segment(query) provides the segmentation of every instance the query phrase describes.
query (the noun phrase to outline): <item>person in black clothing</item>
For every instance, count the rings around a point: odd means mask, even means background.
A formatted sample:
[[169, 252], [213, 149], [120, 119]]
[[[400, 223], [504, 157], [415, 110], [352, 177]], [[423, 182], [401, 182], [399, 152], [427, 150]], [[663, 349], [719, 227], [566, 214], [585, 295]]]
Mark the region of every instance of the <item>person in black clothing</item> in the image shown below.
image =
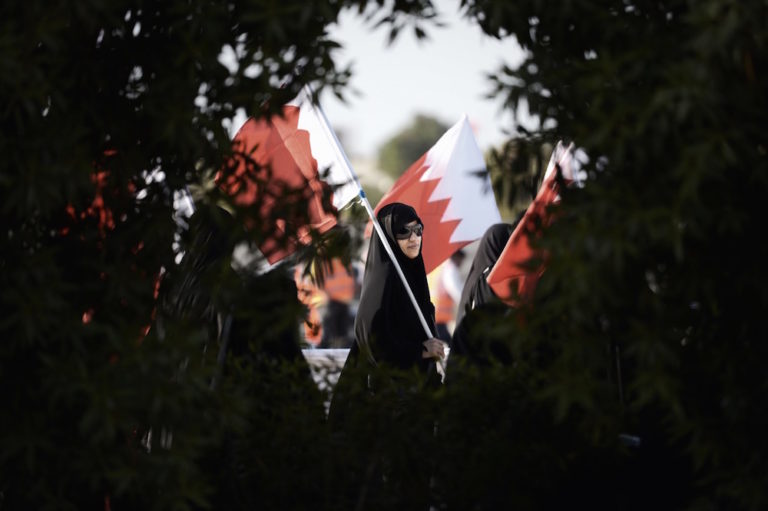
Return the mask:
[[[428, 338], [404, 286], [378, 234], [374, 232], [369, 246], [362, 292], [355, 321], [355, 342], [351, 349], [339, 380], [339, 385], [344, 386], [347, 373], [351, 373], [353, 368], [374, 368], [380, 365], [405, 371], [415, 368], [432, 382], [436, 377], [435, 360], [444, 357], [444, 343], [435, 337]], [[423, 226], [413, 207], [399, 203], [393, 203], [382, 208], [377, 217], [395, 256], [424, 317], [431, 331], [435, 332], [434, 307], [431, 302], [421, 250]], [[335, 398], [334, 402], [339, 403], [341, 398]]]
[[528, 486], [532, 486], [531, 494], [535, 494], [539, 487], [528, 484], [521, 492], [518, 480], [524, 480], [539, 467], [537, 461], [528, 457], [529, 451], [511, 451], [510, 446], [518, 445], [506, 440], [523, 438], [537, 439], [537, 430], [547, 428], [546, 416], [541, 408], [528, 405], [525, 382], [517, 378], [508, 335], [497, 328], [509, 319], [513, 309], [496, 296], [486, 279], [496, 263], [515, 229], [519, 219], [513, 223], [497, 223], [488, 228], [482, 237], [463, 288], [445, 379], [446, 402], [451, 404], [440, 409], [438, 435], [445, 448], [440, 451], [436, 478], [441, 508], [447, 510], [470, 508], [480, 510], [503, 508], [516, 499], [534, 509], [548, 509], [534, 501], [528, 501]]
[[357, 458], [358, 466], [348, 458], [342, 461], [346, 470], [344, 491], [348, 492], [347, 504], [367, 508], [373, 505], [387, 507], [384, 501], [403, 504], [426, 510], [429, 487], [428, 460], [415, 454], [415, 459], [407, 459], [411, 450], [402, 444], [397, 454], [387, 448], [393, 433], [402, 434], [401, 438], [420, 446], [432, 441], [434, 424], [426, 412], [418, 409], [419, 389], [440, 385], [440, 377], [436, 369], [436, 360], [444, 358], [444, 342], [426, 334], [404, 286], [383, 244], [389, 244], [431, 331], [435, 332], [434, 315], [421, 251], [423, 224], [412, 207], [398, 202], [382, 207], [377, 217], [386, 238], [382, 240], [376, 233], [372, 236], [367, 257], [362, 293], [355, 322], [356, 342], [352, 347], [333, 394], [329, 415], [331, 429], [341, 436], [341, 450]]
[[507, 243], [518, 221], [514, 223], [497, 223], [488, 228], [482, 237], [464, 285], [457, 313], [456, 326], [451, 343], [451, 366], [455, 366], [458, 360], [482, 358], [489, 354], [484, 352], [487, 347], [479, 346], [472, 339], [473, 325], [482, 322], [483, 308], [503, 311], [507, 308], [496, 296], [488, 284], [486, 279]]
[[[434, 365], [434, 358], [443, 358], [443, 345], [441, 341], [427, 337], [398, 274], [378, 235], [374, 234], [370, 244], [364, 277], [363, 288], [355, 322], [355, 332], [358, 348], [363, 350], [367, 356], [396, 368], [409, 369], [415, 366], [425, 375]], [[434, 332], [434, 307], [431, 302], [424, 264], [421, 252], [423, 225], [412, 207], [399, 203], [386, 205], [379, 213], [378, 218], [389, 243], [430, 328]]]
[[462, 291], [457, 317], [457, 325], [467, 312], [493, 299], [495, 295], [486, 282], [486, 278], [495, 264], [514, 230], [516, 224], [504, 223], [497, 223], [488, 228], [481, 239], [478, 249], [474, 257]]

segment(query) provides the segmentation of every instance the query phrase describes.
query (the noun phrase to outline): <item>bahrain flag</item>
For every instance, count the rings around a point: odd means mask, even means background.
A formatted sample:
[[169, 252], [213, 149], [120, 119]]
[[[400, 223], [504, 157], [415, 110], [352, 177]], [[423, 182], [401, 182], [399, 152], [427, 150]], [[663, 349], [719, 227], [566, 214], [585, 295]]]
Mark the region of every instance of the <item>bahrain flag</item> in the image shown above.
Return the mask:
[[234, 154], [230, 169], [235, 169], [225, 177], [221, 172], [217, 178], [219, 185], [232, 197], [235, 204], [242, 206], [258, 206], [258, 219], [248, 218], [249, 227], [273, 235], [261, 243], [259, 248], [271, 265], [297, 250], [299, 243], [306, 244], [310, 239], [311, 228], [323, 234], [337, 224], [333, 209], [339, 209], [360, 194], [359, 182], [349, 166], [336, 137], [322, 113], [313, 103], [306, 88], [297, 98], [283, 107], [282, 114], [257, 120], [250, 117], [233, 138]]
[[424, 240], [422, 253], [426, 270], [428, 274], [460, 248], [480, 238], [488, 227], [501, 220], [483, 157], [475, 139], [466, 115], [459, 120], [425, 154], [409, 167], [377, 205], [376, 212], [386, 204], [399, 202], [414, 206], [424, 225]]
[[545, 255], [535, 251], [531, 246], [531, 239], [541, 235], [540, 228], [544, 228], [552, 222], [552, 213], [549, 207], [559, 201], [559, 186], [556, 177], [556, 168], [560, 169], [561, 174], [566, 184], [575, 180], [575, 165], [572, 153], [573, 143], [566, 148], [559, 141], [552, 154], [541, 186], [535, 198], [526, 211], [513, 232], [498, 259], [486, 279], [493, 292], [503, 301], [512, 307], [531, 298], [537, 283], [544, 270], [544, 263], [532, 270], [530, 264], [534, 257], [543, 260]]

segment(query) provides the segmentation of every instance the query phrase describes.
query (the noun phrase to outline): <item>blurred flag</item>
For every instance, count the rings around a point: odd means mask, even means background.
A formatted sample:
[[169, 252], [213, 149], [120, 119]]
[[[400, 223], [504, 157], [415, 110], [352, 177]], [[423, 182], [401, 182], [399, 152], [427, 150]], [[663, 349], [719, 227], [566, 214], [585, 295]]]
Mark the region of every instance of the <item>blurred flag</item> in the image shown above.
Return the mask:
[[[277, 115], [270, 118], [258, 119], [249, 118], [233, 138], [233, 146], [236, 154], [235, 171], [225, 178], [219, 177], [221, 186], [232, 196], [235, 203], [242, 206], [259, 204], [259, 218], [250, 220], [263, 232], [274, 232], [275, 236], [263, 242], [259, 248], [271, 265], [297, 250], [297, 243], [308, 243], [311, 228], [324, 233], [336, 224], [332, 209], [340, 209], [361, 193], [358, 182], [348, 165], [336, 138], [325, 118], [312, 101], [309, 93], [305, 88], [298, 97], [283, 108], [283, 116]], [[323, 206], [323, 196], [332, 190], [331, 207]], [[257, 165], [252, 164], [245, 155], [249, 156]]]
[[458, 249], [481, 237], [489, 226], [501, 220], [483, 157], [475, 139], [466, 115], [456, 122], [425, 154], [409, 167], [377, 205], [376, 212], [385, 205], [394, 202], [405, 203], [415, 208], [424, 223], [425, 240], [422, 251], [426, 272], [429, 273]]
[[552, 214], [546, 209], [559, 201], [556, 167], [560, 167], [562, 175], [567, 183], [575, 179], [575, 164], [572, 153], [573, 144], [565, 147], [559, 141], [553, 152], [540, 189], [510, 237], [504, 249], [487, 277], [487, 282], [496, 295], [506, 303], [513, 306], [520, 300], [529, 300], [544, 269], [543, 264], [533, 271], [530, 267], [530, 260], [535, 256], [541, 258], [542, 254], [535, 252], [529, 243], [532, 238], [540, 235], [539, 226], [543, 228], [551, 223]]

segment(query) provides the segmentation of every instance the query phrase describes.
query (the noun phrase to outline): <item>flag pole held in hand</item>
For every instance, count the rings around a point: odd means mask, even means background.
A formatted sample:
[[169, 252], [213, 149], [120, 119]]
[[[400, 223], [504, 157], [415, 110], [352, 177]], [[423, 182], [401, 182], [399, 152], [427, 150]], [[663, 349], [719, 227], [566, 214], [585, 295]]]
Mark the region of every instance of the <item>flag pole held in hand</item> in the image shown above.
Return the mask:
[[[355, 184], [358, 190], [358, 195], [362, 204], [372, 221], [375, 229], [381, 240], [386, 240], [386, 237], [381, 227], [349, 160], [342, 148], [335, 133], [331, 128], [327, 118], [321, 106], [318, 103], [315, 110], [322, 119], [321, 124], [326, 133], [332, 140], [334, 148], [341, 160], [345, 165], [348, 176]], [[423, 314], [392, 249], [388, 243], [382, 242], [384, 248], [391, 260], [405, 288], [411, 302], [417, 314], [424, 331], [428, 338], [434, 337]], [[308, 84], [307, 87], [310, 97], [313, 97], [312, 90]]]

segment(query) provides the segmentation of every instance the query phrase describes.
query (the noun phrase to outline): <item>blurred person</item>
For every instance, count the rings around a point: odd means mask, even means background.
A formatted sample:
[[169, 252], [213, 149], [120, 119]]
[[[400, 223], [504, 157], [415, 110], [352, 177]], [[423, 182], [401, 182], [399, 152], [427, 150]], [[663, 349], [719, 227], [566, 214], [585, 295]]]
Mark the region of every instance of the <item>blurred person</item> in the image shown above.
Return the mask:
[[339, 258], [333, 258], [325, 269], [322, 288], [327, 299], [324, 311], [322, 315], [322, 332], [319, 348], [345, 349], [350, 347], [354, 341], [352, 333], [353, 320], [351, 305], [355, 297], [356, 282], [352, 271], [346, 268]]
[[324, 291], [315, 284], [311, 275], [305, 273], [303, 265], [296, 265], [294, 272], [294, 280], [296, 284], [299, 301], [306, 307], [307, 312], [302, 323], [303, 340], [311, 347], [315, 348], [320, 346], [323, 334], [323, 317], [328, 299]]
[[303, 265], [296, 265], [294, 279], [298, 287], [299, 299], [307, 308], [307, 315], [303, 324], [304, 339], [312, 347], [324, 349], [345, 349], [350, 347], [354, 341], [352, 330], [354, 316], [351, 308], [355, 298], [356, 283], [353, 271], [348, 270], [339, 258], [334, 258], [323, 264], [323, 275], [321, 280], [314, 272], [307, 273]]
[[428, 281], [431, 292], [433, 291], [435, 296], [435, 319], [438, 338], [448, 343], [451, 343], [451, 336], [455, 327], [456, 314], [464, 283], [459, 269], [467, 254], [460, 249], [452, 254], [450, 258], [428, 275]]

